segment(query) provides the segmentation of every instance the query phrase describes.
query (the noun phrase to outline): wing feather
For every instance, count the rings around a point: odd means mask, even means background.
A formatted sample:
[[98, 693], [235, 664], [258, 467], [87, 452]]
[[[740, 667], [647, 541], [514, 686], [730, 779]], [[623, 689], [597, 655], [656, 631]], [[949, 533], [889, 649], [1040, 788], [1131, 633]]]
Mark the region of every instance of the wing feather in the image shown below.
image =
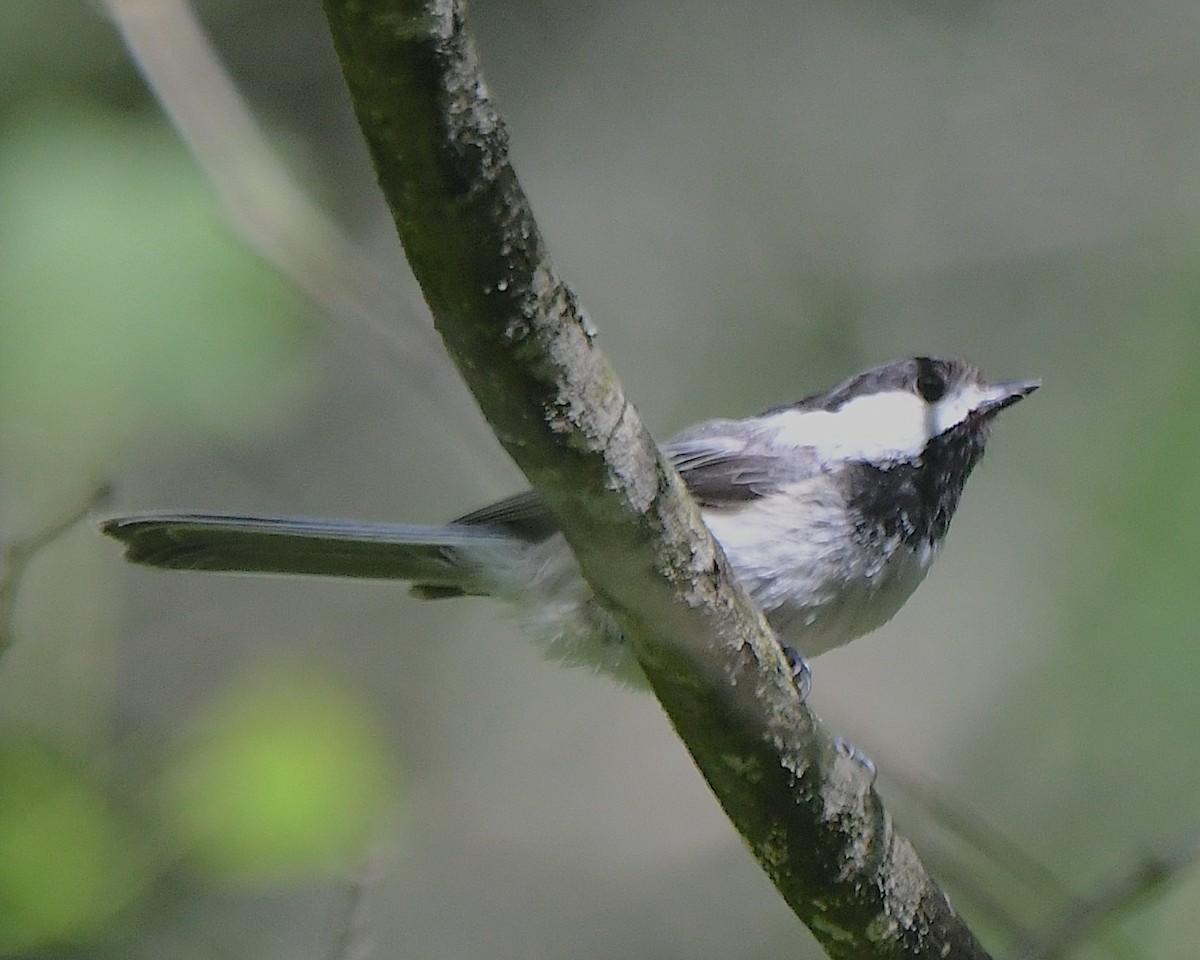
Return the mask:
[[781, 449], [769, 442], [771, 436], [748, 429], [746, 422], [728, 421], [712, 421], [684, 433], [664, 445], [663, 449], [683, 478], [694, 498], [703, 506], [714, 508], [727, 507], [779, 493], [787, 486], [811, 476], [818, 467], [815, 451], [802, 447]]

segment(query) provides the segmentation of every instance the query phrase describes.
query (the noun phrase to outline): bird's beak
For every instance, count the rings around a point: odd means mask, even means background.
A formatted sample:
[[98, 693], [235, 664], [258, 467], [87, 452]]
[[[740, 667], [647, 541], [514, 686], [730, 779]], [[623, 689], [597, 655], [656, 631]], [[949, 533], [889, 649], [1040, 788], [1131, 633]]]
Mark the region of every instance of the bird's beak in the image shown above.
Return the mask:
[[1023, 380], [1006, 382], [993, 385], [988, 396], [976, 407], [976, 414], [989, 417], [1027, 397], [1041, 386], [1041, 380]]

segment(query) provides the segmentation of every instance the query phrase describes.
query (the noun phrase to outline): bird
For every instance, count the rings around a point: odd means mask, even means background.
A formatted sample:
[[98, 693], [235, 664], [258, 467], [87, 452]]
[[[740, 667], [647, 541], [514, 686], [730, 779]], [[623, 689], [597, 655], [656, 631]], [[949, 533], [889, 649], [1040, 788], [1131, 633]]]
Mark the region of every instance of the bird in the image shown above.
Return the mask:
[[[976, 365], [962, 359], [915, 356], [873, 366], [825, 390], [742, 419], [714, 419], [689, 427], [662, 445], [662, 452], [681, 476], [737, 579], [761, 610], [791, 659], [812, 658], [872, 631], [891, 619], [923, 580], [940, 550], [970, 474], [983, 455], [995, 416], [1040, 388], [1039, 379], [989, 383]], [[401, 580], [421, 599], [487, 595], [514, 604], [525, 629], [552, 659], [596, 669], [633, 686], [646, 682], [621, 629], [592, 593], [566, 541], [535, 492], [529, 490], [437, 526], [162, 511], [119, 516], [102, 522], [101, 531], [123, 543], [128, 561], [163, 569]]]

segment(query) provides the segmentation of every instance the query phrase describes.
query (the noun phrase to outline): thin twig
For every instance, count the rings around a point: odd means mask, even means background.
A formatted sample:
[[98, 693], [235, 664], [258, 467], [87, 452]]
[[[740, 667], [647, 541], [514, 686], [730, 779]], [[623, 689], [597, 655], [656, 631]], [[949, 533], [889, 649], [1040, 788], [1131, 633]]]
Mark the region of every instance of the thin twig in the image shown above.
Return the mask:
[[377, 884], [379, 877], [379, 852], [375, 850], [368, 852], [347, 884], [345, 912], [342, 924], [330, 955], [330, 960], [369, 960], [375, 951], [370, 939], [367, 918], [367, 895]]
[[1035, 888], [1040, 895], [1066, 896], [1068, 892], [1065, 884], [1048, 866], [1026, 851], [1003, 832], [995, 828], [976, 812], [967, 810], [960, 804], [947, 801], [944, 793], [929, 787], [928, 781], [908, 774], [889, 764], [886, 777], [912, 798], [937, 822], [961, 838], [1014, 878]]
[[1013, 954], [1013, 960], [1055, 960], [1065, 955], [1095, 934], [1098, 929], [1143, 904], [1146, 900], [1200, 861], [1200, 835], [1192, 835], [1165, 854], [1144, 860], [1089, 897], [1080, 899], [1071, 904], [1032, 942], [1024, 945]]
[[[897, 763], [885, 763], [885, 788], [894, 788], [918, 806], [934, 825], [965, 846], [990, 867], [997, 867], [1040, 903], [1073, 901], [1075, 897], [1065, 882], [1046, 864], [1026, 850], [1009, 836], [989, 823], [985, 817], [956, 801], [948, 800], [949, 792], [930, 785], [928, 779], [905, 771]], [[1009, 943], [1030, 944], [1039, 939], [1034, 930], [993, 893], [994, 880], [976, 878], [977, 870], [963, 865], [964, 856], [942, 843], [943, 852], [937, 853], [937, 844], [926, 831], [922, 845], [927, 861], [934, 864], [938, 873], [956, 893], [956, 900], [970, 903], [978, 914], [1004, 933]], [[1137, 945], [1119, 931], [1110, 931], [1106, 938], [1106, 946], [1111, 955], [1126, 960], [1134, 960], [1142, 954]]]
[[453, 413], [461, 437], [470, 434], [480, 443], [462, 444], [457, 452], [473, 460], [492, 446], [493, 439], [479, 419], [426, 319], [427, 311], [408, 281], [383, 265], [375, 253], [350, 239], [305, 193], [263, 131], [218, 56], [187, 0], [102, 0], [133, 59], [213, 189], [226, 219], [246, 243], [332, 318], [359, 329], [387, 348], [393, 371], [397, 364], [407, 387], [430, 398], [439, 409]]
[[63, 535], [109, 498], [112, 490], [106, 485], [100, 485], [76, 508], [25, 539], [14, 541], [5, 546], [0, 555], [0, 658], [11, 648], [14, 632], [13, 627], [18, 589], [27, 570], [40, 551]]

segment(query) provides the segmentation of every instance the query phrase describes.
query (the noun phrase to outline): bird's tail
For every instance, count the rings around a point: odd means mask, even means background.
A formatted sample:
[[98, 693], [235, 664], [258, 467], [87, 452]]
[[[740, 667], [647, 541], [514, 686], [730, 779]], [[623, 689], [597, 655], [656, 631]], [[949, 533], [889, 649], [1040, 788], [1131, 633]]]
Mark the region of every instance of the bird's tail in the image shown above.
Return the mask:
[[453, 524], [442, 526], [394, 525], [329, 520], [231, 516], [166, 512], [140, 514], [106, 520], [101, 531], [125, 544], [125, 556], [130, 561], [158, 568], [404, 580], [412, 584], [415, 592], [427, 597], [490, 595], [498, 585], [497, 575], [516, 566], [527, 543], [501, 530], [477, 525]]

